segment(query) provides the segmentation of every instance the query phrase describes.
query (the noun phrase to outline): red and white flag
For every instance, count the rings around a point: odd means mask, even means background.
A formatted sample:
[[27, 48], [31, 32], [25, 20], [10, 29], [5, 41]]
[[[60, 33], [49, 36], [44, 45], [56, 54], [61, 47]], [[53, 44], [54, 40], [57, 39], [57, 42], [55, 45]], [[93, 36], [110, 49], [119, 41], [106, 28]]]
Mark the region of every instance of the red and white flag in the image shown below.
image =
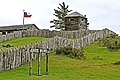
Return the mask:
[[29, 13], [24, 10], [23, 11], [23, 28], [24, 26], [24, 18], [29, 18], [33, 15]]
[[33, 15], [24, 11], [24, 16], [25, 18], [29, 18]]

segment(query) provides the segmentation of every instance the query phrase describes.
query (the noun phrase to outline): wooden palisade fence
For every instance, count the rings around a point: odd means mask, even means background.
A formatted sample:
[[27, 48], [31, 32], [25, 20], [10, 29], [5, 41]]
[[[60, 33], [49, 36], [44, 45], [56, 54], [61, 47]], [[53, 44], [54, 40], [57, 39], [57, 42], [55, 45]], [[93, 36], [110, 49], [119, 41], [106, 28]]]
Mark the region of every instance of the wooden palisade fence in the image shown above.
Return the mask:
[[[21, 65], [28, 63], [30, 60], [30, 56], [29, 49], [32, 48], [46, 48], [48, 45], [49, 49], [49, 50], [53, 50], [53, 51], [57, 48], [61, 46], [69, 45], [73, 47], [73, 48], [77, 48], [81, 49], [81, 48], [86, 46], [93, 42], [99, 38], [103, 38], [103, 37], [108, 35], [109, 34], [115, 34], [115, 33], [107, 29], [103, 29], [105, 30], [94, 31], [90, 32], [90, 33], [83, 37], [81, 37], [75, 35], [79, 33], [72, 33], [77, 37], [72, 37], [67, 34], [68, 33], [62, 32], [61, 33], [59, 32], [55, 32], [55, 34], [50, 32], [50, 31], [46, 32], [28, 31], [18, 32], [4, 36], [4, 40], [3, 38], [1, 39], [0, 40], [1, 41], [9, 40], [10, 39], [19, 37], [36, 36], [51, 37], [51, 38], [47, 39], [49, 40], [34, 43], [24, 46], [13, 48], [4, 49], [0, 49], [0, 71], [5, 70], [7, 70], [18, 67]], [[33, 54], [32, 57], [32, 59], [36, 59], [37, 58], [37, 54]], [[72, 40], [66, 39], [70, 37], [71, 38], [78, 38], [80, 39]], [[54, 36], [50, 36], [50, 34], [54, 34]], [[49, 32], [49, 34], [47, 33]], [[56, 34], [58, 33], [58, 35]], [[61, 34], [63, 35], [60, 35]]]

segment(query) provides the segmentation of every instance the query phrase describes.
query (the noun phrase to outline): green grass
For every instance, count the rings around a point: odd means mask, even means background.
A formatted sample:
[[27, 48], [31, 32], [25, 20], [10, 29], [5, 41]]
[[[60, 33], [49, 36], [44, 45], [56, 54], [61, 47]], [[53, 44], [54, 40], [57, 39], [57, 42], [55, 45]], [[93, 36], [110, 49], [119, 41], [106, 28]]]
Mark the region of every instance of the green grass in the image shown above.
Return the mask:
[[[23, 65], [21, 67], [7, 71], [1, 71], [0, 74], [0, 80], [119, 80], [120, 78], [120, 65], [116, 65], [110, 64], [119, 61], [120, 61], [120, 50], [112, 52], [109, 52], [107, 49], [107, 48], [99, 46], [97, 43], [97, 42], [94, 43], [84, 48], [84, 52], [87, 59], [85, 60], [72, 59], [68, 57], [61, 55], [55, 55], [55, 53], [49, 54], [49, 74], [47, 75], [40, 76], [36, 76], [37, 72], [37, 60], [33, 61], [33, 75], [31, 76], [29, 76], [29, 64]], [[44, 74], [45, 74], [45, 57], [42, 57], [41, 62], [41, 73]], [[103, 59], [102, 60], [96, 59], [97, 60], [92, 59], [96, 57], [97, 56], [101, 56], [99, 57]]]
[[[25, 37], [23, 38], [17, 38], [6, 41], [2, 42], [0, 42], [0, 44], [9, 44], [13, 46], [13, 47], [22, 46], [32, 43], [40, 41], [46, 40], [46, 38], [40, 37]], [[0, 48], [6, 48], [1, 46], [0, 46]]]

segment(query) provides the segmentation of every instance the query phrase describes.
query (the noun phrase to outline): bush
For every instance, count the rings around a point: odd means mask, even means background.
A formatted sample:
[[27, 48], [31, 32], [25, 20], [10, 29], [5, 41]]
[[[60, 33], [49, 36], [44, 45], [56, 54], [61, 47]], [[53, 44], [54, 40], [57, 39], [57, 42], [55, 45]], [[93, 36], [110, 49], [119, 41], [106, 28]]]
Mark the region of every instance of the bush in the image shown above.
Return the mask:
[[115, 65], [120, 65], [120, 61], [113, 63]]
[[97, 56], [92, 59], [96, 60], [102, 60], [104, 59], [100, 56]]
[[14, 47], [10, 44], [2, 44], [2, 46], [7, 48], [12, 47]]
[[110, 35], [106, 37], [99, 40], [99, 44], [102, 46], [103, 46], [107, 47], [110, 51], [115, 50], [116, 50], [120, 49], [120, 37], [116, 35], [112, 34], [114, 35]]
[[79, 59], [85, 59], [85, 57], [83, 53], [83, 49], [79, 50], [81, 49], [72, 48], [71, 46], [65, 46], [63, 47], [57, 48], [56, 50], [56, 54], [61, 55], [66, 55], [70, 57], [71, 58], [76, 59], [74, 58]]

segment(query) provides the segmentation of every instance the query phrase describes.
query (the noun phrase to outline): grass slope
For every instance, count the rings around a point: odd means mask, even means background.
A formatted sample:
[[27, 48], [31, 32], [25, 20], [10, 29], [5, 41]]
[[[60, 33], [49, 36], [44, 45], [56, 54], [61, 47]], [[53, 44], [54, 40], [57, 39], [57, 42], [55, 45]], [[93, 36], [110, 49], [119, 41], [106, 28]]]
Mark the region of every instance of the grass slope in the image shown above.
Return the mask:
[[[120, 65], [116, 65], [110, 64], [119, 61], [120, 61], [120, 49], [119, 51], [111, 52], [108, 51], [107, 48], [99, 46], [97, 43], [97, 42], [94, 43], [84, 48], [84, 52], [86, 56], [87, 59], [83, 61], [83, 60], [72, 59], [65, 56], [63, 56], [55, 55], [54, 53], [50, 54], [49, 55], [49, 75], [45, 76], [46, 75], [40, 76], [35, 76], [36, 73], [37, 75], [37, 60], [33, 61], [33, 74], [35, 75], [30, 76], [28, 75], [29, 71], [29, 64], [23, 65], [20, 67], [12, 70], [6, 71], [1, 71], [0, 74], [0, 80], [119, 80], [120, 78]], [[42, 57], [41, 62], [41, 73], [44, 74], [45, 74], [45, 57]], [[97, 59], [95, 60], [93, 59], [97, 57], [95, 56], [99, 56], [100, 57]], [[103, 59], [101, 60], [102, 59], [98, 59], [101, 58]]]
[[[44, 40], [46, 40], [46, 38], [40, 37], [25, 37], [23, 38], [17, 38], [6, 41], [2, 42], [0, 42], [0, 44], [9, 44], [13, 46], [13, 47], [22, 46], [32, 43]], [[0, 48], [4, 48], [5, 47], [0, 46]]]

